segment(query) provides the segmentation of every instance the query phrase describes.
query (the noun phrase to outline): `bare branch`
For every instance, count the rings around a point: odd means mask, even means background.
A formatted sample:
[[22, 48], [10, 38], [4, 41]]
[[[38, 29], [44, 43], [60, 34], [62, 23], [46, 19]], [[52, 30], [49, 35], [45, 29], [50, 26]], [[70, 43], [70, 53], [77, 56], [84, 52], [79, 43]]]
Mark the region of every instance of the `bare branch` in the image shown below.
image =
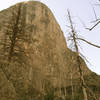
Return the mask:
[[82, 38], [77, 38], [75, 39], [81, 40], [95, 47], [100, 48], [100, 46], [99, 46], [88, 41]]
[[96, 27], [100, 22], [99, 20], [95, 25], [90, 28], [85, 28], [88, 29], [90, 31]]
[[94, 6], [93, 8], [92, 6], [93, 10], [96, 20], [98, 19], [95, 11]]

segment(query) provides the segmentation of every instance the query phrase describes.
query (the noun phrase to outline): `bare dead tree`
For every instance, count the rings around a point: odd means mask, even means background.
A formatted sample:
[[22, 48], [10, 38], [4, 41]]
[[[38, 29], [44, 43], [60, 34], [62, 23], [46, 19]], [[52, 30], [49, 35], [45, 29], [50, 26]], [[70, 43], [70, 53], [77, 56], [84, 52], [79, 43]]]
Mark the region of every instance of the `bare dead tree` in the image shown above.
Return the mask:
[[85, 81], [83, 75], [82, 66], [80, 60], [80, 56], [78, 47], [76, 39], [76, 33], [74, 29], [72, 20], [71, 19], [70, 12], [68, 10], [68, 15], [70, 23], [71, 30], [72, 32], [72, 36], [74, 43], [76, 54], [77, 58], [77, 62], [78, 66], [77, 66], [79, 70], [80, 76], [81, 85], [84, 97], [84, 100], [88, 100], [88, 98], [87, 94]]
[[68, 15], [70, 23], [70, 27], [72, 32], [70, 33], [72, 33], [70, 39], [73, 40], [75, 48], [77, 59], [78, 66], [80, 75], [81, 84], [83, 92], [84, 98], [84, 100], [88, 100], [88, 96], [87, 91], [93, 98], [93, 100], [98, 100], [98, 99], [93, 92], [86, 84], [84, 78], [83, 72], [81, 67], [82, 65], [81, 66], [80, 55], [79, 50], [77, 42], [77, 40], [81, 40], [89, 44], [90, 45], [94, 46], [95, 47], [100, 48], [100, 46], [94, 44], [82, 38], [77, 37], [77, 33], [75, 31], [72, 20], [71, 19], [70, 13], [68, 10]]

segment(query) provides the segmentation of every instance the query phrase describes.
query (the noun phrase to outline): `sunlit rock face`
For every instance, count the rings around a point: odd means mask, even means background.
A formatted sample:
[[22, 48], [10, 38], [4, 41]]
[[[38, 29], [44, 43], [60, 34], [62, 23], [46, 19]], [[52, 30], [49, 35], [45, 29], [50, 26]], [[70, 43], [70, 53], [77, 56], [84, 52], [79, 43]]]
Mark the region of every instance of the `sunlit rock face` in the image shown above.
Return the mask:
[[[26, 3], [20, 3], [0, 12], [0, 43], [1, 41], [0, 48], [1, 48], [0, 53], [0, 67], [1, 65], [0, 72], [0, 100], [49, 100], [44, 98], [49, 92], [53, 91], [52, 93], [56, 95], [60, 94], [58, 93], [61, 88], [65, 88], [71, 85], [71, 75], [73, 75], [73, 84], [78, 86], [79, 82], [79, 75], [76, 58], [76, 54], [70, 50], [68, 48], [62, 31], [49, 8], [43, 4], [39, 2], [34, 1], [30, 1]], [[87, 76], [91, 74], [92, 73], [86, 66], [85, 62], [81, 59], [82, 64], [81, 65], [84, 75]], [[11, 49], [11, 45], [14, 32], [16, 33], [15, 44], [14, 46], [12, 55], [9, 54]], [[20, 11], [19, 16], [20, 14], [19, 18], [17, 30], [13, 32], [14, 27], [12, 26], [16, 26], [16, 18], [18, 18], [18, 11]], [[3, 48], [5, 43], [5, 46], [8, 48]], [[9, 61], [9, 56], [11, 56]]]

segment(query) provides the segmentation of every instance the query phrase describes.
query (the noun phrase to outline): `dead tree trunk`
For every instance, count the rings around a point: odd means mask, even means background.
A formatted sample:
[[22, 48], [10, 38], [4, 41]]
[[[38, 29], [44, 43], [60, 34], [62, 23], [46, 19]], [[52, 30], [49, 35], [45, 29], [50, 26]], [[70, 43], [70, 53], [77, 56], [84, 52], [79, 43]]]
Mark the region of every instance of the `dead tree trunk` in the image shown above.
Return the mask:
[[77, 66], [79, 70], [80, 76], [81, 85], [84, 97], [84, 100], [88, 100], [87, 94], [86, 87], [83, 75], [83, 72], [81, 66], [80, 58], [79, 51], [76, 39], [76, 31], [75, 33], [74, 29], [71, 18], [70, 13], [68, 10], [68, 15], [70, 23], [70, 25], [72, 32], [72, 38], [74, 42], [75, 49], [77, 58], [77, 62], [78, 66]]
[[72, 100], [74, 100], [74, 93], [73, 82], [73, 73], [71, 68], [71, 83], [72, 95]]

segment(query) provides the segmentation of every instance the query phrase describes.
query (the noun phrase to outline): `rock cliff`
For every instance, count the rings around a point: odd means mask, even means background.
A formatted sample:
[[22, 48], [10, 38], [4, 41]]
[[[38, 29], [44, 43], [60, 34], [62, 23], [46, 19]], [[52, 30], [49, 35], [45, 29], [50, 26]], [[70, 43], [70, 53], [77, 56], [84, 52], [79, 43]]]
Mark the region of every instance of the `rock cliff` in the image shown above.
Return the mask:
[[[79, 74], [77, 66], [76, 55], [76, 54], [69, 49], [68, 48], [62, 31], [49, 8], [43, 4], [39, 2], [34, 1], [30, 1], [26, 3], [20, 3], [13, 6], [0, 12], [0, 59], [0, 100], [55, 100], [53, 99], [45, 99], [48, 94], [51, 98], [52, 97], [51, 95], [65, 94], [65, 92], [68, 92], [71, 87], [71, 76], [73, 73], [73, 85], [77, 87], [79, 87]], [[80, 58], [81, 60], [83, 72], [86, 79], [87, 84], [96, 87], [96, 85], [99, 89], [98, 88], [99, 93], [96, 94], [100, 94], [100, 87], [99, 85], [100, 81], [100, 77], [96, 75], [88, 69], [84, 61]], [[92, 78], [92, 74], [97, 81], [98, 81], [98, 86], [94, 81], [91, 85]], [[64, 91], [64, 93], [60, 93], [59, 90]]]

